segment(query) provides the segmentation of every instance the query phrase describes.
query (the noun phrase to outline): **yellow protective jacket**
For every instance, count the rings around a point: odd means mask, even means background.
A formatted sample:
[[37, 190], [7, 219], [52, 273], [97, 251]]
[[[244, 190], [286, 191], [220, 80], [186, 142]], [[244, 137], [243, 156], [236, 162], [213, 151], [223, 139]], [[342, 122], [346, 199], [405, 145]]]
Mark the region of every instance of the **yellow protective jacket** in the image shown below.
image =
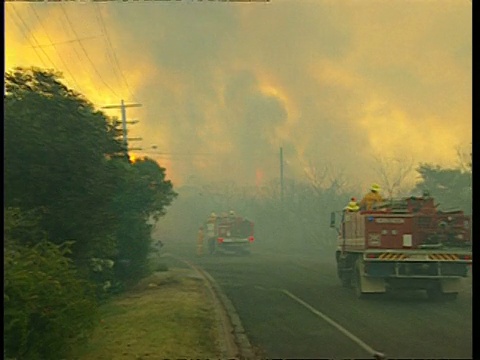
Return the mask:
[[197, 244], [201, 245], [202, 243], [203, 245], [204, 237], [204, 231], [201, 229], [199, 229], [197, 235]]
[[370, 192], [366, 194], [360, 203], [360, 208], [364, 210], [372, 210], [372, 209], [375, 204], [383, 202], [383, 200], [382, 196], [378, 193], [371, 191]]

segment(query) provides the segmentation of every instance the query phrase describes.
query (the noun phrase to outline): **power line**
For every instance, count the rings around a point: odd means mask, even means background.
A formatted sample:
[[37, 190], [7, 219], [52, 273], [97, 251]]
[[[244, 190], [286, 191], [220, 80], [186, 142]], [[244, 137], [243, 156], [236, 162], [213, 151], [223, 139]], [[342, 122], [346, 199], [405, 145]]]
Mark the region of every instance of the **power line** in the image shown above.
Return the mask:
[[51, 40], [49, 44], [40, 45], [36, 46], [31, 46], [35, 48], [40, 48], [49, 47], [57, 45], [62, 45], [77, 42], [85, 40], [96, 39], [101, 37], [99, 36], [91, 36], [89, 37], [84, 37], [77, 40], [77, 39], [63, 41], [61, 42], [51, 42]]
[[68, 67], [63, 60], [63, 59], [56, 47], [51, 40], [51, 39], [38, 14], [35, 9], [32, 5], [30, 5], [31, 9], [36, 17], [46, 35], [47, 39], [53, 46], [55, 51], [56, 51], [59, 58], [62, 64], [67, 71], [71, 78], [73, 79], [74, 83], [79, 90], [81, 90], [80, 86], [71, 72]]
[[[12, 7], [12, 9], [15, 14], [23, 25], [23, 27], [17, 23], [15, 19], [12, 18], [23, 34], [27, 40], [31, 45], [41, 62], [44, 67], [48, 67], [47, 66], [37, 50], [33, 45], [31, 41], [29, 36], [25, 33], [26, 32], [22, 29], [25, 28], [29, 34], [30, 32], [32, 36], [32, 38], [38, 46], [38, 40], [37, 42], [36, 38], [33, 33], [31, 33], [31, 32], [26, 24], [15, 8], [16, 7]], [[53, 65], [55, 68], [55, 65], [43, 49], [41, 49], [47, 58]]]
[[206, 156], [211, 157], [215, 155], [216, 154], [208, 153], [177, 153], [165, 152], [150, 150], [142, 150], [143, 153], [151, 154], [163, 156], [174, 157], [197, 157]]
[[21, 26], [17, 21], [17, 20], [12, 17], [12, 19], [17, 26], [20, 30], [24, 36], [31, 45], [31, 46], [34, 50], [37, 56], [41, 62], [44, 67], [47, 67], [45, 63], [37, 50], [33, 45], [30, 40], [30, 38], [26, 35]]
[[107, 54], [109, 54], [113, 59], [127, 88], [128, 91], [132, 97], [133, 100], [136, 101], [130, 89], [130, 87], [123, 73], [119, 64], [118, 59], [115, 52], [109, 37], [107, 29], [98, 3], [95, 6], [97, 18], [98, 19], [101, 26], [101, 29], [105, 37], [107, 44]]
[[[57, 19], [58, 23], [61, 27], [62, 28], [66, 29], [69, 24], [64, 21], [66, 20], [62, 17], [59, 16], [55, 18]], [[77, 49], [77, 47], [76, 46], [72, 46], [76, 56], [76, 60], [80, 59], [81, 57], [81, 55]], [[84, 72], [88, 73], [89, 71], [84, 61], [80, 62], [82, 69], [83, 67]], [[73, 40], [71, 41], [79, 44], [81, 39], [77, 39], [79, 38]], [[71, 61], [72, 58], [69, 52], [68, 55], [68, 56]]]
[[105, 29], [104, 28], [103, 20], [101, 17], [101, 15], [97, 5], [96, 4], [94, 9], [98, 24], [99, 24], [101, 32], [106, 44], [105, 49], [106, 47], [106, 54], [112, 68], [119, 83], [122, 81], [116, 66], [115, 67], [113, 56], [112, 57], [111, 45], [109, 41], [108, 36]]
[[68, 23], [74, 34], [75, 38], [79, 43], [86, 57], [92, 66], [95, 72], [99, 78], [108, 89], [117, 97], [120, 97], [116, 93], [105, 81], [102, 77], [100, 73], [99, 73], [84, 47], [69, 18], [67, 13], [63, 6], [61, 5], [60, 7], [62, 10]]

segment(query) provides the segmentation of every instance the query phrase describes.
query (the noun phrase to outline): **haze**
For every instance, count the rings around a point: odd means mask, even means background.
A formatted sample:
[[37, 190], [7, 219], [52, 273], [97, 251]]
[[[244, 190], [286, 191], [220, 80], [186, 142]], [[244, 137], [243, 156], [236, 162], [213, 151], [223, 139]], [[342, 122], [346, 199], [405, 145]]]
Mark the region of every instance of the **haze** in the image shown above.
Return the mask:
[[[365, 189], [374, 180], [371, 171], [379, 157], [398, 160], [411, 159], [415, 164], [428, 162], [448, 167], [456, 165], [458, 148], [470, 152], [472, 141], [472, 5], [469, 0], [407, 1], [321, 1], [275, 0], [251, 3], [185, 0], [177, 1], [24, 3], [6, 2], [6, 70], [16, 66], [33, 66], [53, 68], [63, 72], [67, 85], [83, 94], [97, 106], [125, 103], [141, 103], [143, 107], [127, 109], [128, 120], [139, 119], [139, 124], [129, 125], [129, 137], [141, 137], [142, 141], [131, 141], [129, 146], [143, 148], [132, 152], [132, 156], [151, 156], [167, 169], [167, 176], [176, 185], [228, 181], [259, 186], [279, 177], [279, 149], [283, 148], [285, 176], [302, 181], [311, 167], [329, 166]], [[118, 110], [104, 110], [110, 115], [121, 117]], [[408, 180], [413, 183], [414, 172]]]

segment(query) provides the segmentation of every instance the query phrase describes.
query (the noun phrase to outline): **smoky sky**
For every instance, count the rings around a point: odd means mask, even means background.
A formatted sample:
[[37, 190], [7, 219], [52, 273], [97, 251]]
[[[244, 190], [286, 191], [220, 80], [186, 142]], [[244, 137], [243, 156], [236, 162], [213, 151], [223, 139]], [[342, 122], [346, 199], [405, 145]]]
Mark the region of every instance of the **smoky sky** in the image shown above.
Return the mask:
[[[129, 136], [143, 139], [130, 145], [143, 148], [133, 155], [154, 157], [167, 171], [167, 176], [179, 185], [193, 178], [204, 182], [224, 180], [257, 185], [279, 176], [279, 149], [283, 148], [286, 176], [304, 181], [306, 168], [327, 166], [347, 175], [351, 182], [366, 186], [375, 179], [375, 165], [379, 156], [395, 159], [410, 159], [416, 163], [430, 162], [444, 166], [455, 166], [457, 146], [467, 151], [471, 148], [472, 122], [472, 10], [470, 1], [343, 1], [273, 0], [267, 3], [184, 1], [78, 3], [6, 3], [6, 66], [51, 65], [49, 59], [62, 71], [69, 86], [76, 88], [99, 107], [107, 103], [138, 102], [143, 107], [127, 109], [127, 116], [140, 122], [129, 127]], [[119, 112], [108, 111], [109, 115], [120, 116]]]

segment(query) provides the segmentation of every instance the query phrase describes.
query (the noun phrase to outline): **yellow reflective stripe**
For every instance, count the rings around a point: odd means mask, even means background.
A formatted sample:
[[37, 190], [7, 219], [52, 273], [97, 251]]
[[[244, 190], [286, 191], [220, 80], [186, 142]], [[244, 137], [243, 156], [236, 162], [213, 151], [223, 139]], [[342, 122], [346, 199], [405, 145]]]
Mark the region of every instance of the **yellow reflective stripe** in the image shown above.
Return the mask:
[[455, 254], [430, 254], [429, 257], [430, 259], [439, 260], [452, 260], [452, 261], [460, 259], [459, 258], [459, 256]]
[[[402, 260], [410, 258], [407, 254], [403, 253], [382, 253], [377, 256], [377, 259], [386, 260]], [[435, 260], [453, 261], [461, 259], [460, 258], [460, 256], [456, 254], [428, 254], [428, 259]]]
[[387, 253], [383, 253], [379, 255], [378, 258], [384, 260], [401, 260], [406, 258], [408, 257], [404, 254]]

